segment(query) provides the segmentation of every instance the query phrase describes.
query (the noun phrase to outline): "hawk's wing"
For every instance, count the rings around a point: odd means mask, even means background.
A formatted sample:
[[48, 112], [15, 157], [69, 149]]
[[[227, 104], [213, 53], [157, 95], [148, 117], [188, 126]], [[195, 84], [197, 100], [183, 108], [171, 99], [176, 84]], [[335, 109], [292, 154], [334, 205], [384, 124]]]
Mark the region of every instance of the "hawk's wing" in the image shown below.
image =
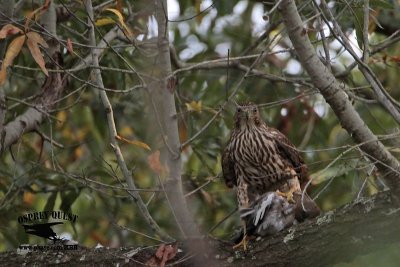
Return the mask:
[[275, 141], [280, 155], [290, 163], [291, 163], [299, 177], [301, 185], [309, 179], [307, 173], [308, 169], [304, 161], [295, 147], [285, 135], [279, 131], [275, 129], [270, 128], [270, 132], [275, 137]]
[[232, 186], [237, 186], [237, 180], [235, 175], [234, 166], [234, 162], [230, 154], [229, 143], [225, 148], [222, 155], [222, 166], [223, 178], [225, 182], [226, 185], [230, 188], [234, 187]]
[[[292, 164], [299, 178], [300, 185], [303, 190], [305, 184], [310, 178], [307, 173], [308, 169], [300, 154], [293, 144], [289, 140], [286, 136], [277, 130], [273, 129], [273, 133], [278, 149], [278, 150], [282, 157]], [[308, 196], [307, 192], [304, 192], [304, 199], [302, 198], [302, 194], [294, 194], [295, 201], [296, 205], [295, 210], [295, 216], [296, 220], [300, 222], [305, 220], [307, 218], [314, 218], [320, 214], [320, 210], [316, 203]]]

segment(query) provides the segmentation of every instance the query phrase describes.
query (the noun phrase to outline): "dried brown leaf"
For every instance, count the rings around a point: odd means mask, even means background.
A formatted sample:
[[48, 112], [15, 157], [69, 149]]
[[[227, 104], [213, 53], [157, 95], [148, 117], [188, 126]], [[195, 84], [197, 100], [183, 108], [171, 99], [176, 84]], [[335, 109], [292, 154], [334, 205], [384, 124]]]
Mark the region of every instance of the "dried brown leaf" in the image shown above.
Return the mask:
[[51, 0], [46, 0], [43, 6], [40, 7], [36, 9], [27, 15], [26, 20], [24, 27], [25, 27], [25, 32], [27, 31], [31, 20], [35, 17], [36, 20], [38, 18], [47, 10], [51, 3]]
[[151, 149], [146, 143], [136, 140], [130, 140], [125, 138], [120, 135], [117, 135], [116, 138], [117, 139], [124, 142], [140, 147], [150, 151]]
[[45, 61], [42, 53], [41, 52], [38, 44], [42, 45], [42, 46], [47, 48], [48, 46], [44, 39], [37, 33], [35, 32], [29, 32], [26, 34], [28, 38], [27, 41], [27, 45], [30, 51], [32, 56], [36, 62], [45, 74], [47, 77], [48, 75], [48, 71], [45, 66]]
[[166, 262], [172, 259], [176, 256], [178, 249], [176, 243], [175, 245], [161, 244], [158, 248], [156, 252], [149, 261], [146, 262], [146, 265], [151, 266], [165, 267]]
[[71, 40], [70, 39], [69, 37], [67, 40], [67, 49], [70, 54], [73, 54], [74, 50], [73, 52], [73, 45]]
[[0, 86], [1, 86], [5, 83], [7, 72], [7, 67], [10, 66], [15, 58], [20, 52], [25, 41], [26, 37], [25, 34], [14, 39], [9, 45], [4, 58], [0, 72]]
[[3, 39], [10, 35], [14, 35], [18, 33], [22, 33], [22, 30], [15, 26], [10, 24], [6, 24], [0, 31], [0, 39]]

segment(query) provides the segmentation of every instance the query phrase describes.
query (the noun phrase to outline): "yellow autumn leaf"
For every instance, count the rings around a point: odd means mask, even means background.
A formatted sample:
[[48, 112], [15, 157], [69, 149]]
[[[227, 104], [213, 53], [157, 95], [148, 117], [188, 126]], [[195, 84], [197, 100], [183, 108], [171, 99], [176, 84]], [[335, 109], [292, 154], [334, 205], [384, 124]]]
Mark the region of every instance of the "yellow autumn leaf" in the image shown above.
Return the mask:
[[112, 24], [116, 23], [115, 22], [113, 19], [106, 17], [108, 18], [102, 18], [97, 20], [95, 23], [96, 26], [102, 26]]
[[70, 140], [74, 140], [75, 142], [75, 139], [73, 135], [74, 133], [72, 131], [69, 127], [65, 127], [61, 132], [62, 136], [67, 139]]
[[10, 35], [13, 35], [18, 33], [22, 33], [22, 30], [15, 26], [10, 24], [6, 24], [0, 31], [0, 39], [3, 39]]
[[84, 141], [84, 140], [86, 137], [88, 133], [88, 129], [86, 128], [79, 128], [74, 131], [74, 133], [76, 140], [80, 142]]
[[56, 116], [57, 123], [56, 125], [57, 129], [61, 129], [66, 121], [67, 119], [67, 112], [63, 110], [64, 111], [59, 111]]
[[118, 18], [119, 22], [123, 22], [124, 20], [123, 16], [117, 9], [107, 8], [108, 9], [104, 9], [111, 12], [115, 14]]
[[185, 103], [186, 107], [187, 107], [188, 111], [192, 111], [201, 112], [202, 110], [202, 101], [192, 101], [189, 103]]
[[151, 149], [146, 143], [136, 140], [130, 140], [123, 137], [119, 135], [114, 136], [119, 140], [136, 146], [143, 148], [147, 150], [151, 151]]
[[45, 61], [38, 45], [39, 44], [46, 48], [48, 48], [48, 46], [44, 39], [37, 33], [35, 32], [29, 32], [26, 34], [28, 38], [27, 41], [27, 45], [30, 51], [32, 56], [36, 62], [45, 74], [47, 77], [48, 75], [48, 71], [45, 66]]
[[7, 49], [6, 54], [2, 63], [2, 66], [0, 72], [0, 86], [1, 86], [5, 83], [7, 74], [7, 67], [12, 64], [15, 58], [20, 52], [23, 45], [25, 41], [26, 37], [25, 34], [14, 39], [10, 44]]
[[82, 148], [83, 147], [77, 147], [74, 151], [74, 158], [77, 159], [81, 158], [83, 156], [84, 152]]
[[123, 16], [117, 9], [107, 8], [106, 10], [111, 12], [115, 14], [118, 18], [118, 20], [121, 25], [126, 32], [126, 34], [129, 36], [127, 37], [131, 37], [133, 36], [132, 32], [128, 26], [125, 23]]
[[134, 132], [132, 128], [128, 126], [124, 126], [118, 131], [121, 136], [126, 136], [124, 137], [130, 136], [134, 134]]

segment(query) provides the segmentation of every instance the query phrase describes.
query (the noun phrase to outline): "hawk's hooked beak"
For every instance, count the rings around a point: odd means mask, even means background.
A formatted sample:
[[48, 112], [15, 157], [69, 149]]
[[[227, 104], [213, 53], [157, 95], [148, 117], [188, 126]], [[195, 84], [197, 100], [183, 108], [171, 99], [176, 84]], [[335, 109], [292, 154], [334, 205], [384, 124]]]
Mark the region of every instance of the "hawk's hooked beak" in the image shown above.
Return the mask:
[[246, 119], [248, 122], [250, 115], [248, 111], [247, 111], [245, 113]]

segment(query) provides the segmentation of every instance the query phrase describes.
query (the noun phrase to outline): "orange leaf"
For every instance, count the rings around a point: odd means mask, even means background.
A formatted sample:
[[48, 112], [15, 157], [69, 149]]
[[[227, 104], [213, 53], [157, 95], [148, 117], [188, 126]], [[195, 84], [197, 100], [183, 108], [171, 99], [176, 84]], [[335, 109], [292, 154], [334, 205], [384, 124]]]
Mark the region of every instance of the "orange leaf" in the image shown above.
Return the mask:
[[71, 41], [69, 37], [67, 40], [67, 49], [70, 54], [73, 54], [74, 50], [73, 52], [73, 46]]
[[34, 200], [35, 200], [35, 194], [34, 194], [30, 192], [24, 192], [23, 197], [23, 201], [25, 204], [32, 205]]
[[80, 159], [84, 153], [83, 148], [81, 147], [77, 147], [76, 149], [75, 147], [74, 154], [74, 160]]
[[14, 35], [18, 33], [22, 33], [22, 30], [15, 26], [10, 24], [6, 24], [0, 31], [0, 39], [3, 39], [10, 35]]
[[158, 150], [148, 156], [148, 163], [151, 169], [159, 175], [161, 176], [161, 175], [167, 171], [167, 169], [160, 161], [160, 151]]
[[48, 46], [44, 39], [37, 33], [35, 32], [29, 32], [26, 34], [28, 38], [27, 43], [27, 45], [34, 59], [39, 66], [45, 74], [47, 76], [48, 76], [48, 72], [45, 66], [45, 61], [38, 45], [39, 44], [43, 45], [42, 46], [47, 48]]
[[23, 45], [25, 41], [26, 36], [22, 35], [14, 39], [9, 45], [4, 58], [0, 72], [0, 86], [1, 86], [5, 83], [7, 72], [7, 67], [12, 64], [15, 58], [20, 52]]
[[[187, 128], [183, 120], [178, 120], [178, 127], [180, 143], [183, 143], [188, 139], [188, 135]], [[189, 146], [185, 146], [183, 149], [183, 151], [186, 151], [188, 147]]]
[[140, 147], [146, 149], [150, 151], [151, 149], [146, 143], [136, 140], [130, 140], [123, 137], [119, 135], [117, 135], [116, 138], [117, 139], [124, 142]]

